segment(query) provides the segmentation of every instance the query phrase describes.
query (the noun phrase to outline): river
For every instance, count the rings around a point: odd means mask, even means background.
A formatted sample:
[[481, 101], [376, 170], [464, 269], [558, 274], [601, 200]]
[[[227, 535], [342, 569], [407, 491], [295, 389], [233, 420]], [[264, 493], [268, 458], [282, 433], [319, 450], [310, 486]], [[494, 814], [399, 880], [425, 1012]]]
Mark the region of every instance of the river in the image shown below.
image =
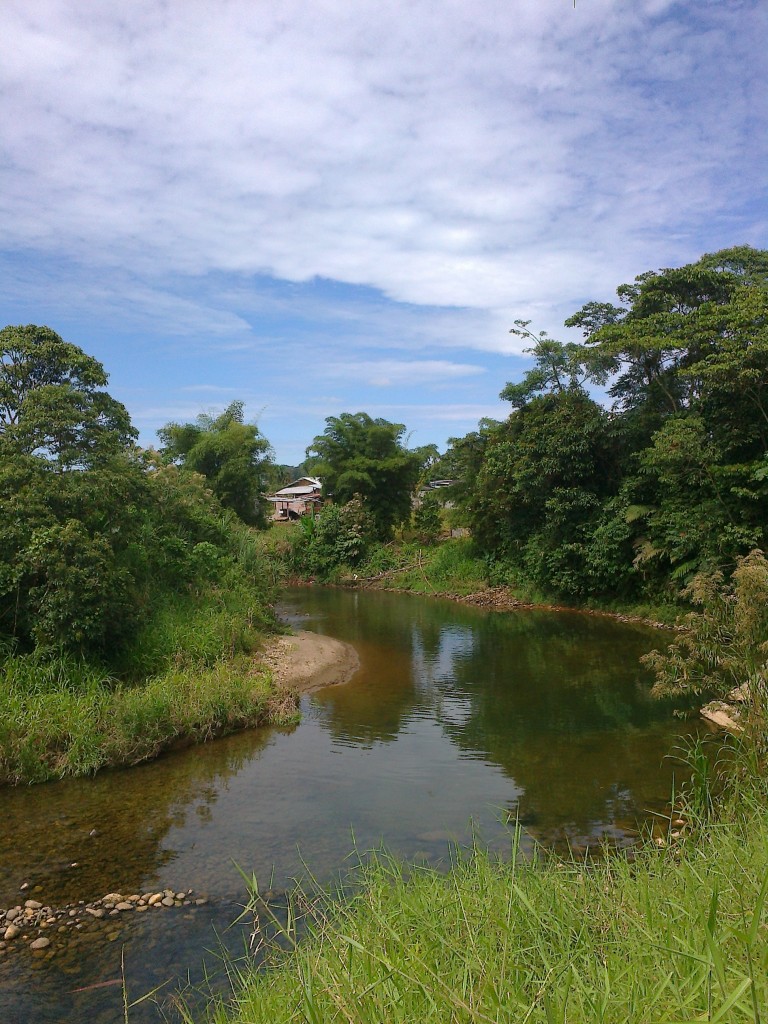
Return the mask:
[[556, 849], [628, 846], [653, 816], [664, 813], [672, 786], [672, 750], [684, 725], [649, 699], [649, 679], [637, 658], [666, 638], [650, 629], [591, 615], [529, 611], [494, 613], [445, 601], [385, 593], [303, 588], [286, 592], [280, 612], [291, 624], [353, 643], [362, 665], [351, 683], [303, 698], [301, 724], [293, 729], [254, 730], [168, 756], [130, 770], [105, 772], [90, 779], [2, 791], [0, 838], [0, 908], [32, 897], [50, 906], [68, 906], [107, 894], [189, 889], [206, 904], [133, 913], [53, 937], [50, 948], [35, 954], [18, 941], [0, 956], [0, 1020], [17, 1022], [115, 1022], [123, 1019], [123, 982], [130, 1002], [159, 985], [155, 996], [130, 1009], [133, 1024], [160, 1020], [184, 980], [199, 987], [206, 971], [217, 989], [223, 974], [219, 952], [246, 954], [249, 929], [234, 924], [246, 895], [241, 870], [274, 892], [278, 913], [283, 892], [308, 872], [322, 885], [338, 877], [359, 855], [382, 844], [399, 856], [439, 866], [450, 863], [452, 844], [470, 844], [474, 836], [502, 855], [509, 849], [511, 822], [521, 821], [529, 850], [535, 840]]

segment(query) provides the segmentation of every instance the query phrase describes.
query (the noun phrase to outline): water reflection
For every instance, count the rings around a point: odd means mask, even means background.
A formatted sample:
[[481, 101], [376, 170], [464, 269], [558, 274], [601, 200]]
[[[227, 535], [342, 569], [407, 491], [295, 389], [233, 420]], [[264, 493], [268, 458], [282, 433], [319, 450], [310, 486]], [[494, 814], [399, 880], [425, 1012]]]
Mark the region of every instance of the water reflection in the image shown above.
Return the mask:
[[[229, 928], [245, 892], [238, 868], [257, 875], [263, 887], [284, 888], [308, 868], [322, 884], [343, 869], [354, 844], [361, 852], [384, 843], [398, 854], [436, 864], [448, 862], [450, 841], [470, 842], [474, 828], [491, 847], [504, 852], [509, 846], [508, 821], [519, 817], [530, 835], [552, 844], [630, 841], [645, 814], [663, 807], [671, 788], [671, 768], [664, 758], [681, 726], [648, 699], [648, 681], [636, 659], [660, 639], [653, 632], [587, 616], [528, 612], [500, 615], [451, 603], [386, 594], [304, 589], [287, 594], [284, 613], [299, 625], [353, 642], [360, 655], [361, 669], [350, 685], [321, 691], [303, 702], [303, 721], [294, 731], [255, 730], [171, 755], [147, 765], [86, 780], [0, 792], [4, 824], [0, 832], [0, 907], [19, 901], [22, 882], [44, 903], [67, 904], [117, 891], [190, 888], [210, 896], [210, 905], [182, 920], [147, 913], [122, 922], [120, 943], [82, 942], [77, 951], [58, 949], [48, 963], [17, 953], [0, 960], [0, 1017], [8, 1020], [67, 1021], [120, 1019], [121, 993], [111, 988], [72, 992], [120, 975], [122, 947], [132, 992], [141, 992], [198, 965], [223, 933], [236, 945], [243, 940]], [[148, 1003], [132, 1014], [132, 1024], [157, 1019]]]
[[[671, 766], [664, 758], [683, 725], [649, 697], [650, 677], [638, 662], [641, 655], [664, 639], [656, 631], [596, 616], [528, 611], [509, 614], [490, 613], [441, 601], [426, 601], [385, 594], [350, 595], [343, 592], [308, 591], [289, 602], [286, 613], [300, 616], [307, 627], [351, 639], [362, 636], [360, 678], [347, 691], [327, 691], [320, 696], [323, 723], [340, 742], [390, 741], [421, 716], [435, 721], [461, 756], [498, 767], [514, 786], [505, 804], [511, 818], [520, 819], [535, 838], [556, 845], [622, 844], [635, 838], [641, 821], [664, 809], [671, 787]], [[384, 721], [373, 721], [376, 707], [387, 707]]]

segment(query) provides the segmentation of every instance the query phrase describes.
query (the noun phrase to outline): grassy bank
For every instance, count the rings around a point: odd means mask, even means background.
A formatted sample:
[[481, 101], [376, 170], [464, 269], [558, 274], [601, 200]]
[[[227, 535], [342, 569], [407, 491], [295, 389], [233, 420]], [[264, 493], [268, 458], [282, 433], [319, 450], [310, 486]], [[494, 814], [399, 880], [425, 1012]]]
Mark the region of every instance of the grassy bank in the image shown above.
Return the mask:
[[8, 654], [0, 664], [0, 783], [30, 783], [90, 774], [102, 768], [135, 764], [179, 743], [203, 741], [244, 727], [296, 720], [296, 703], [274, 692], [268, 672], [254, 672], [254, 654], [263, 643], [270, 626], [263, 607], [247, 590], [235, 588], [227, 593], [213, 589], [203, 596], [169, 599], [116, 662], [117, 672], [109, 673], [99, 666], [71, 656]]
[[[341, 563], [319, 574], [308, 562], [300, 528], [297, 524], [280, 524], [260, 535], [258, 539], [261, 555], [276, 574], [282, 573], [283, 579], [313, 580], [337, 585], [396, 590], [412, 593], [462, 599], [474, 595], [479, 603], [506, 609], [516, 606], [563, 607], [562, 600], [535, 587], [528, 581], [511, 575], [508, 567], [492, 563], [480, 555], [469, 537], [447, 539], [428, 544], [399, 537], [390, 543], [372, 545], [362, 560], [353, 566]], [[581, 603], [569, 601], [566, 606], [673, 625], [681, 610], [679, 605], [594, 598]]]
[[765, 783], [754, 781], [722, 807], [718, 819], [681, 829], [672, 818], [666, 845], [649, 844], [631, 859], [618, 855], [593, 863], [564, 862], [543, 856], [531, 863], [514, 856], [504, 864], [482, 852], [456, 862], [448, 875], [402, 866], [382, 856], [362, 870], [361, 889], [350, 902], [316, 902], [309, 937], [288, 954], [276, 952], [265, 971], [241, 974], [235, 1001], [210, 1010], [209, 1019], [221, 1024], [353, 1021], [357, 1024], [433, 1022], [529, 1022], [539, 1024], [608, 1024], [709, 1021], [754, 1023], [768, 1019], [768, 815]]

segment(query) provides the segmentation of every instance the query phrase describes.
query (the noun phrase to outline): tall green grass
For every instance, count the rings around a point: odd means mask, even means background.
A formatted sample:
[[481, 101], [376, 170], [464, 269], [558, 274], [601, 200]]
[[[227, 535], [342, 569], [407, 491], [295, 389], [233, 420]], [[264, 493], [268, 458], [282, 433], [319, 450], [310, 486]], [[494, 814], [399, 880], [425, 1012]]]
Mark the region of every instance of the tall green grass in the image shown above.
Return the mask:
[[72, 656], [8, 653], [0, 663], [0, 783], [42, 782], [67, 776], [88, 775], [104, 767], [139, 763], [180, 741], [199, 742], [246, 726], [292, 721], [296, 719], [296, 702], [274, 693], [268, 672], [255, 672], [253, 655], [263, 641], [268, 622], [262, 606], [246, 591], [235, 588], [226, 592], [213, 589], [203, 597], [169, 597], [132, 646], [115, 664], [115, 674]]
[[445, 540], [437, 545], [423, 545], [412, 542], [376, 546], [370, 553], [367, 559], [356, 571], [356, 577], [365, 580], [372, 580], [381, 586], [428, 594], [468, 594], [483, 588], [486, 584], [486, 568], [482, 559], [477, 555], [469, 538]]
[[[234, 1001], [209, 1009], [209, 1019], [221, 1024], [282, 1024], [286, 1022], [388, 1024], [465, 1022], [523, 1024], [668, 1024], [700, 1021], [760, 1024], [768, 1019], [768, 815], [763, 792], [742, 795], [741, 811], [701, 826], [694, 838], [672, 840], [661, 849], [651, 844], [633, 857], [612, 856], [596, 862], [560, 861], [543, 855], [529, 862], [517, 855], [517, 835], [511, 837], [511, 857], [505, 864], [477, 849], [470, 857], [458, 857], [447, 875], [403, 865], [380, 854], [360, 870], [358, 895], [346, 902], [324, 897], [312, 903], [310, 937], [287, 954], [276, 951], [261, 971], [241, 971]], [[295, 916], [288, 928], [295, 935]]]

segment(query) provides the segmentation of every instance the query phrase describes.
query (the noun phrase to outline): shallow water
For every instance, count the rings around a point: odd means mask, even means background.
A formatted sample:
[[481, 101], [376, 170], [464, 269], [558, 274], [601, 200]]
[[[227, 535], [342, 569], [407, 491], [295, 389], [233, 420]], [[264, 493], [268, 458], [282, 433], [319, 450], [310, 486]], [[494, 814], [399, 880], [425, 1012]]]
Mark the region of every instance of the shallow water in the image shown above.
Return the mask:
[[77, 945], [54, 934], [51, 950], [36, 955], [18, 943], [0, 958], [0, 1019], [17, 1022], [121, 1021], [123, 975], [130, 1000], [162, 984], [157, 996], [130, 1010], [131, 1022], [155, 1021], [183, 978], [200, 983], [204, 958], [209, 973], [217, 973], [220, 941], [242, 953], [248, 930], [232, 925], [245, 895], [241, 870], [258, 878], [262, 889], [283, 890], [308, 872], [325, 884], [351, 863], [349, 854], [384, 844], [395, 853], [435, 864], [448, 863], [452, 842], [469, 844], [474, 833], [502, 854], [509, 847], [510, 821], [521, 820], [528, 837], [559, 848], [631, 844], [648, 816], [665, 811], [674, 769], [668, 757], [683, 726], [648, 698], [649, 680], [637, 657], [665, 639], [650, 629], [574, 613], [519, 612], [500, 614], [437, 600], [382, 593], [303, 588], [286, 593], [281, 613], [297, 626], [352, 642], [359, 652], [362, 667], [350, 684], [318, 692], [303, 701], [303, 720], [294, 730], [255, 730], [178, 753], [134, 769], [104, 773], [91, 779], [0, 792], [0, 906], [14, 905], [30, 895], [49, 905], [66, 905], [108, 893], [191, 888], [210, 899], [206, 906], [130, 914], [86, 930]]

